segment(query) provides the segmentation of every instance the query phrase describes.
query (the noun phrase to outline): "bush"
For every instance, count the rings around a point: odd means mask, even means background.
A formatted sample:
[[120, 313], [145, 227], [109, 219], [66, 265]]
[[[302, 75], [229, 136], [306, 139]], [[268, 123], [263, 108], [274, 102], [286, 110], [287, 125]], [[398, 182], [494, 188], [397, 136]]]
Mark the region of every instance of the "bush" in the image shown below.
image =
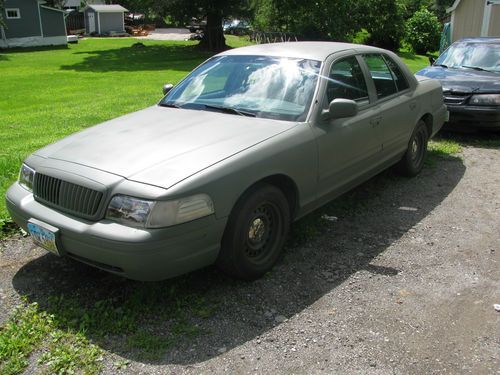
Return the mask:
[[441, 26], [436, 16], [426, 9], [421, 9], [414, 14], [406, 23], [405, 40], [411, 47], [416, 54], [424, 54], [428, 51], [433, 51], [438, 50], [441, 30]]

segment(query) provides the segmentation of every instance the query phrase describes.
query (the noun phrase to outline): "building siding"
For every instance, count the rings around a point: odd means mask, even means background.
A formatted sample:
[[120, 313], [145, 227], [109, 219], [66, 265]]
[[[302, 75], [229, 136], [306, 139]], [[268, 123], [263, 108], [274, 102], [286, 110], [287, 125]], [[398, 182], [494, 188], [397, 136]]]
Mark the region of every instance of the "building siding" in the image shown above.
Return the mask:
[[454, 12], [453, 32], [452, 41], [468, 37], [476, 37], [481, 35], [481, 31], [484, 12], [484, 0], [462, 0]]
[[100, 26], [101, 28], [100, 33], [103, 34], [112, 31], [123, 32], [124, 30], [123, 23], [123, 19], [124, 15], [120, 12], [121, 13], [99, 13], [100, 21]]
[[40, 6], [40, 11], [42, 20], [42, 24], [44, 37], [48, 37], [66, 35], [66, 30], [64, 18], [64, 14], [62, 12], [41, 7]]
[[500, 5], [493, 5], [492, 8], [491, 12], [490, 21], [488, 32], [488, 36], [500, 36]]
[[40, 24], [38, 10], [38, 3], [34, 0], [6, 0], [4, 6], [6, 8], [18, 8], [20, 11], [20, 19], [7, 19], [4, 17], [5, 24], [4, 31], [7, 39], [14, 38], [19, 38], [37, 36], [41, 36]]

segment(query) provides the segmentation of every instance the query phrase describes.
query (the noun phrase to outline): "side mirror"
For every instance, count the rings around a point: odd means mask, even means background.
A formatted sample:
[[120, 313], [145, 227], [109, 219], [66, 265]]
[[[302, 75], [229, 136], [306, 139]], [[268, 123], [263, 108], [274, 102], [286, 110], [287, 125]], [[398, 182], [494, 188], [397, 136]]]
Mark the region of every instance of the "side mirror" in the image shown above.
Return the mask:
[[429, 56], [428, 59], [431, 66], [435, 63], [435, 59], [431, 56]]
[[338, 98], [333, 100], [330, 103], [328, 109], [323, 111], [322, 114], [323, 119], [334, 119], [352, 117], [358, 114], [358, 105], [355, 101], [347, 99]]
[[163, 94], [165, 95], [175, 86], [172, 84], [165, 84], [163, 87]]

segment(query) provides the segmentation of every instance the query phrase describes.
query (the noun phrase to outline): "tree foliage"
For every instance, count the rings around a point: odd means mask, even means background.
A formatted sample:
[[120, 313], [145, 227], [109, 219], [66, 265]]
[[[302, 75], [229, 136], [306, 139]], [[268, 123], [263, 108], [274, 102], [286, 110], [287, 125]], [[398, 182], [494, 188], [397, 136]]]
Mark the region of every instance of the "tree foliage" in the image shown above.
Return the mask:
[[357, 19], [357, 2], [348, 2], [344, 0], [317, 0], [311, 3], [300, 0], [254, 0], [252, 3], [252, 9], [254, 13], [254, 26], [259, 29], [265, 31], [284, 31], [298, 34], [304, 39], [325, 39], [342, 41], [347, 40], [358, 30]]
[[0, 27], [3, 26], [5, 26], [4, 19], [5, 9], [4, 0], [0, 0]]
[[[203, 37], [200, 43], [200, 47], [213, 51], [220, 51], [227, 48], [223, 33], [222, 24], [224, 17], [233, 16], [237, 16], [244, 13], [248, 10], [247, 0], [192, 0], [188, 1], [182, 0], [164, 0], [156, 1], [148, 0], [148, 9], [164, 17], [168, 15], [172, 19], [181, 24], [185, 24], [193, 18], [200, 20], [206, 20], [207, 23]], [[136, 9], [141, 2], [137, 0], [132, 0], [133, 5]]]
[[362, 19], [361, 24], [370, 34], [368, 44], [396, 51], [399, 48], [401, 39], [404, 34], [404, 6], [397, 0], [359, 0], [362, 4]]
[[406, 30], [405, 39], [412, 48], [417, 54], [424, 54], [428, 51], [434, 51], [438, 49], [439, 45], [441, 26], [436, 15], [424, 8], [423, 8], [415, 13], [408, 21], [406, 25]]

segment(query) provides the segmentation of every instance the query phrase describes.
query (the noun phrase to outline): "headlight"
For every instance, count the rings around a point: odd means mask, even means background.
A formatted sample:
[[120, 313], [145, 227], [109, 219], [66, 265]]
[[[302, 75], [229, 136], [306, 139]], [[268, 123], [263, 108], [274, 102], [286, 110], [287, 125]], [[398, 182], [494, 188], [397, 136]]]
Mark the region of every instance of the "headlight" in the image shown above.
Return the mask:
[[146, 228], [157, 228], [170, 226], [194, 220], [214, 213], [214, 209], [212, 201], [208, 195], [204, 194], [199, 194], [190, 197], [169, 201], [153, 201], [141, 199], [123, 195], [117, 195], [112, 198], [107, 210], [106, 218], [131, 226]]
[[31, 192], [33, 191], [33, 187], [35, 172], [35, 170], [34, 170], [23, 163], [19, 174], [19, 184], [27, 190]]
[[477, 105], [493, 106], [500, 105], [500, 94], [480, 94], [476, 95], [473, 95], [470, 100], [470, 104]]

